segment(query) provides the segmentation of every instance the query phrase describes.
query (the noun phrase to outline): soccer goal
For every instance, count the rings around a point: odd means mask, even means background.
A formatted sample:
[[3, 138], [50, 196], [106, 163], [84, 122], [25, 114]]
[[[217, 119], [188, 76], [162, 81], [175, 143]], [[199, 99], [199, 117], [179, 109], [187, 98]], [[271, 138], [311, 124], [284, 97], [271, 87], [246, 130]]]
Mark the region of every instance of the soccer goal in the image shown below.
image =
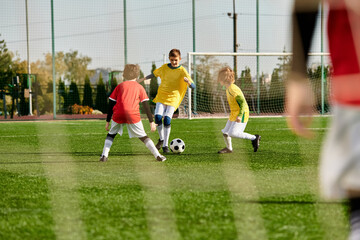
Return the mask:
[[[225, 90], [217, 82], [217, 75], [219, 70], [224, 66], [228, 66], [235, 70], [235, 84], [241, 88], [249, 105], [251, 115], [282, 115], [284, 111], [285, 86], [284, 83], [290, 68], [292, 54], [284, 52], [274, 53], [229, 53], [189, 52], [188, 55], [186, 66], [195, 83], [196, 88], [188, 90], [187, 95], [179, 108], [179, 113], [180, 117], [192, 119], [198, 117], [227, 117], [230, 111], [227, 101]], [[329, 88], [328, 80], [330, 76], [330, 61], [328, 53], [311, 53], [309, 56], [308, 75], [315, 93], [316, 99], [316, 110], [321, 114], [327, 113], [329, 110], [328, 98]]]

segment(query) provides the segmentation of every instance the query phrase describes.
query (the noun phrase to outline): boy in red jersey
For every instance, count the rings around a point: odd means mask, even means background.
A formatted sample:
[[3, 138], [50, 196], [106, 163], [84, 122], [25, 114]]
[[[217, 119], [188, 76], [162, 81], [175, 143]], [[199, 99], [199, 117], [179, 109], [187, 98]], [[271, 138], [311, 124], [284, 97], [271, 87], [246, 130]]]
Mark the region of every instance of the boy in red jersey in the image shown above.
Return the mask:
[[[360, 86], [360, 0], [328, 0], [329, 11], [328, 20], [328, 39], [333, 71], [331, 81], [332, 100], [333, 106], [332, 111], [334, 116], [322, 150], [319, 179], [323, 196], [328, 199], [337, 200], [347, 199], [349, 203], [351, 232], [349, 236], [350, 240], [360, 239], [360, 96], [359, 92]], [[293, 17], [293, 55], [292, 70], [287, 86], [287, 95], [286, 99], [289, 125], [294, 132], [305, 137], [311, 135], [304, 121], [301, 121], [300, 115], [310, 115], [313, 105], [313, 96], [309, 98], [310, 86], [306, 73], [307, 60], [317, 16], [319, 0], [296, 0]]]
[[[151, 139], [147, 135], [144, 130], [140, 117], [139, 104], [141, 102], [149, 120], [151, 131], [155, 131], [156, 127], [149, 107], [148, 101], [149, 99], [144, 89], [136, 80], [140, 73], [140, 69], [138, 65], [130, 64], [126, 64], [123, 74], [125, 81], [119, 84], [112, 93], [109, 98], [109, 108], [106, 121], [105, 129], [108, 131], [100, 161], [105, 163], [108, 159], [108, 155], [115, 136], [118, 132], [122, 136], [123, 130], [123, 126], [126, 124], [130, 138], [137, 137], [144, 143], [158, 161], [166, 161], [165, 157], [161, 155]], [[110, 121], [112, 119], [111, 127], [109, 130]]]

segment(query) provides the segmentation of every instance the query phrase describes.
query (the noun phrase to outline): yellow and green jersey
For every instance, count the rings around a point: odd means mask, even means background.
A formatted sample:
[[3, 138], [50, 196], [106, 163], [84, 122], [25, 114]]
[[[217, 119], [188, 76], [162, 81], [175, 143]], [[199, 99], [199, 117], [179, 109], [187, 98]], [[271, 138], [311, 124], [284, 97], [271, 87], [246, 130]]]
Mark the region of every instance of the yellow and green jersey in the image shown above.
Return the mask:
[[167, 105], [172, 106], [176, 109], [178, 108], [186, 92], [188, 85], [184, 80], [184, 77], [186, 77], [193, 83], [191, 78], [186, 70], [182, 65], [176, 68], [171, 68], [168, 64], [164, 64], [153, 72], [154, 76], [161, 78], [161, 83], [158, 89], [157, 94], [153, 101], [157, 103], [158, 102]]
[[229, 120], [231, 121], [235, 121], [238, 116], [241, 118], [241, 122], [245, 124], [248, 120], [249, 116], [249, 108], [245, 98], [240, 88], [234, 84], [231, 84], [226, 90], [227, 98], [230, 108], [231, 112], [230, 113]]

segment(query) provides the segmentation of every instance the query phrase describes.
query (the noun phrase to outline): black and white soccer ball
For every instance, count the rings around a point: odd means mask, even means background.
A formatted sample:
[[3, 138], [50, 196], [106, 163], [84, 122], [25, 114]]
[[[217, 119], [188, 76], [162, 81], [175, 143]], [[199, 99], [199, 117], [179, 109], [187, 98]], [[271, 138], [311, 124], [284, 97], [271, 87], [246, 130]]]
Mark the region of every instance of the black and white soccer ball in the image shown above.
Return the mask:
[[178, 138], [174, 139], [173, 139], [170, 144], [170, 148], [172, 152], [177, 153], [182, 153], [185, 149], [185, 144], [183, 140]]

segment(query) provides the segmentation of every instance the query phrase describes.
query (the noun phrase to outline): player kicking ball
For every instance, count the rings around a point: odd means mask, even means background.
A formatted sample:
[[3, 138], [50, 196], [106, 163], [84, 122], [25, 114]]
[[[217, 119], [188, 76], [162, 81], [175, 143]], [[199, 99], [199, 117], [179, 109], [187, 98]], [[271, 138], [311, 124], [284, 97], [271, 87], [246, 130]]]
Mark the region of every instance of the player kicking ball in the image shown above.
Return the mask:
[[261, 136], [257, 135], [253, 135], [244, 132], [249, 118], [249, 108], [244, 96], [240, 88], [234, 84], [235, 80], [234, 77], [234, 73], [232, 69], [228, 67], [223, 67], [219, 72], [217, 81], [223, 86], [226, 87], [226, 93], [228, 102], [231, 110], [230, 115], [225, 127], [222, 131], [226, 147], [217, 152], [220, 154], [229, 153], [233, 152], [231, 139], [232, 137], [251, 140], [254, 152], [257, 152]]
[[170, 63], [163, 65], [152, 73], [144, 78], [138, 80], [138, 82], [155, 77], [161, 77], [161, 82], [157, 94], [153, 101], [156, 103], [155, 114], [155, 121], [159, 135], [159, 140], [156, 146], [158, 150], [162, 147], [163, 152], [166, 153], [170, 152], [168, 145], [171, 128], [171, 120], [174, 112], [179, 106], [184, 97], [188, 87], [195, 88], [195, 86], [189, 75], [184, 67], [180, 65], [181, 55], [180, 50], [176, 49], [172, 49], [169, 53], [169, 57]]
[[[105, 128], [108, 131], [100, 161], [105, 163], [108, 159], [109, 152], [114, 139], [117, 133], [122, 136], [124, 124], [127, 126], [128, 132], [130, 138], [136, 137], [140, 139], [151, 152], [158, 161], [165, 161], [166, 157], [162, 156], [151, 139], [147, 135], [144, 130], [140, 115], [139, 104], [141, 102], [149, 120], [151, 131], [156, 131], [156, 126], [153, 119], [148, 102], [149, 99], [143, 87], [136, 81], [140, 73], [140, 69], [138, 65], [131, 64], [127, 64], [124, 69], [123, 76], [125, 80], [116, 87], [109, 98], [109, 108], [107, 116]], [[110, 120], [112, 119], [111, 126], [109, 130]]]

